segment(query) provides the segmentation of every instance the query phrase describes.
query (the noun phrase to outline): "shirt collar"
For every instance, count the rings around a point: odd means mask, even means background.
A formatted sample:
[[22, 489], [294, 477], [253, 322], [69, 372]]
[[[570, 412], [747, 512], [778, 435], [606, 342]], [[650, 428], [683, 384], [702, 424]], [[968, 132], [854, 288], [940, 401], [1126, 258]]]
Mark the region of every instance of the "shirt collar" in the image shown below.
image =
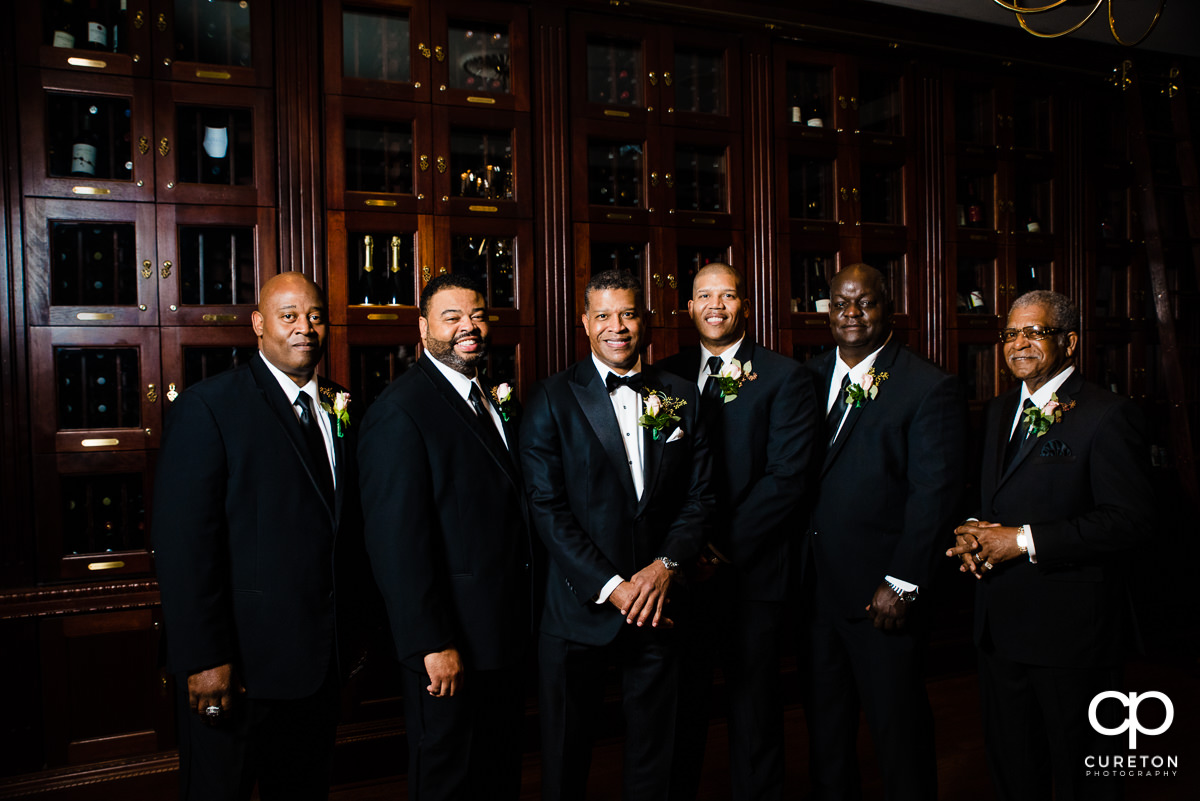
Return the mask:
[[[593, 363], [600, 376], [602, 383], [606, 381], [608, 373], [617, 373], [608, 366], [600, 361], [593, 352], [591, 356]], [[633, 375], [639, 373], [642, 369], [640, 355], [638, 360], [633, 367], [624, 375]]]
[[853, 367], [844, 363], [839, 346], [837, 353], [832, 381], [833, 386], [839, 386], [843, 377], [849, 373], [852, 383], [861, 384], [863, 376], [872, 368], [880, 352], [888, 345], [893, 335], [890, 331], [888, 337], [881, 346]]
[[454, 389], [467, 401], [471, 387], [478, 380], [478, 370], [475, 379], [469, 378], [436, 358], [427, 350], [424, 355], [431, 360], [433, 364], [451, 384]]
[[275, 377], [289, 402], [292, 406], [301, 392], [308, 394], [313, 403], [314, 409], [319, 407], [318, 384], [315, 372], [312, 379], [303, 386], [299, 386], [287, 375], [270, 362], [260, 350], [259, 355], [271, 374]]
[[722, 360], [723, 365], [729, 365], [739, 351], [744, 341], [744, 335], [739, 340], [720, 354], [714, 354], [710, 351], [702, 344], [700, 346], [700, 368], [702, 372], [707, 371], [708, 360], [715, 355], [719, 356]]
[[1022, 381], [1021, 388], [1021, 395], [1018, 405], [1018, 409], [1022, 408], [1025, 398], [1030, 399], [1036, 408], [1040, 409], [1051, 400], [1051, 395], [1056, 393], [1059, 389], [1074, 372], [1074, 366], [1070, 365], [1049, 380], [1032, 395], [1028, 392], [1027, 386]]

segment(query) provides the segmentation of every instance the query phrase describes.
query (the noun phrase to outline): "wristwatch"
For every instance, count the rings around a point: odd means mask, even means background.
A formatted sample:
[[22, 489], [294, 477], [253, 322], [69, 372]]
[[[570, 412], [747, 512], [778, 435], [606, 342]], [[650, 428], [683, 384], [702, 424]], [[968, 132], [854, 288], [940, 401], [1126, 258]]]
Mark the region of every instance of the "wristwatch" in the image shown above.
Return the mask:
[[658, 556], [655, 561], [659, 561], [669, 571], [675, 572], [679, 567], [679, 563], [666, 556]]
[[908, 591], [903, 589], [898, 585], [891, 581], [887, 581], [889, 586], [897, 595], [901, 600], [907, 603], [912, 603], [918, 599], [918, 591]]
[[1018, 549], [1021, 554], [1028, 554], [1028, 539], [1027, 530], [1025, 525], [1022, 525], [1017, 528], [1016, 543]]

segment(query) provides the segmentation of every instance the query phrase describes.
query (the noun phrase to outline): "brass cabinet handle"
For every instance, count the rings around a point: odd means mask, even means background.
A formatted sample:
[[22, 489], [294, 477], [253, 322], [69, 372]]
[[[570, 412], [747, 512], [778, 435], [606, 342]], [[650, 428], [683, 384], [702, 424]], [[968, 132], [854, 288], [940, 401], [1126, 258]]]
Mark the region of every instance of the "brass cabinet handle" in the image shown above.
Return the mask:
[[428, 265], [422, 266], [421, 276], [422, 274], [422, 281], [426, 283], [430, 280], [431, 276], [431, 271]]
[[430, 161], [428, 155], [420, 155], [419, 158], [419, 167], [420, 171], [424, 172], [428, 170], [430, 165]]
[[657, 73], [651, 71], [648, 75], [648, 80], [652, 86], [657, 86], [658, 80]]
[[444, 48], [440, 45], [434, 47], [434, 56], [438, 62], [443, 62], [446, 56], [446, 52]]
[[662, 288], [663, 284], [662, 276], [658, 273], [652, 274], [652, 279], [657, 287]]
[[166, 394], [168, 401], [172, 403], [175, 401], [179, 394], [176, 388], [176, 384], [172, 381], [168, 386], [168, 391]]
[[436, 160], [436, 167], [439, 173], [444, 174], [449, 166], [445, 157], [439, 156]]
[[427, 45], [423, 43], [419, 43], [417, 47], [418, 51], [424, 58], [429, 59], [431, 56], [431, 50]]
[[161, 32], [165, 32], [167, 28], [167, 24], [165, 16], [165, 13], [160, 13], [157, 18], [156, 27]]
[[144, 260], [142, 263], [142, 267], [141, 274], [144, 279], [150, 279], [153, 274], [153, 268], [151, 260]]
[[170, 151], [170, 147], [168, 138], [164, 137], [160, 140], [158, 150], [161, 156], [166, 157]]
[[845, 187], [841, 187], [839, 190], [839, 194], [843, 202], [844, 201], [848, 201], [849, 197], [849, 190]]
[[670, 72], [663, 72], [663, 79], [665, 86], [672, 86], [673, 82], [672, 76]]
[[663, 177], [664, 181], [669, 188], [673, 188], [674, 184], [674, 179], [672, 173], [665, 173]]
[[149, 151], [150, 146], [148, 138], [145, 136], [141, 136], [138, 141], [138, 145], [137, 145], [139, 154], [144, 155]]
[[[668, 286], [672, 289], [677, 289], [677, 280], [675, 274], [667, 274], [667, 280]], [[673, 314], [676, 312], [672, 312]]]
[[148, 384], [148, 390], [146, 394], [147, 400], [151, 403], [157, 402], [158, 396], [157, 391], [155, 385], [151, 383], [152, 384]]
[[657, 172], [651, 172], [650, 175], [651, 186], [657, 187], [659, 182], [659, 177]]
[[163, 262], [161, 272], [161, 276], [164, 280], [170, 277], [172, 266], [172, 261], [168, 260]]

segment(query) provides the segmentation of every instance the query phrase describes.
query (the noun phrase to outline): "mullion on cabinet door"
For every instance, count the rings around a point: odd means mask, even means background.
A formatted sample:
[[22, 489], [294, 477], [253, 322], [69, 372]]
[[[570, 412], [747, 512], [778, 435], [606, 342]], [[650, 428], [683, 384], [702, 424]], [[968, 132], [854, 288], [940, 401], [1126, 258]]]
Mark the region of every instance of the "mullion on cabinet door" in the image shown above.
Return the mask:
[[154, 207], [149, 204], [120, 203], [30, 198], [26, 200], [25, 275], [31, 322], [36, 325], [158, 325], [158, 296], [155, 275]]
[[325, 47], [324, 89], [329, 94], [399, 100], [429, 101], [430, 96], [432, 51], [433, 45], [430, 38], [427, 4], [420, 0], [323, 0], [323, 12]]

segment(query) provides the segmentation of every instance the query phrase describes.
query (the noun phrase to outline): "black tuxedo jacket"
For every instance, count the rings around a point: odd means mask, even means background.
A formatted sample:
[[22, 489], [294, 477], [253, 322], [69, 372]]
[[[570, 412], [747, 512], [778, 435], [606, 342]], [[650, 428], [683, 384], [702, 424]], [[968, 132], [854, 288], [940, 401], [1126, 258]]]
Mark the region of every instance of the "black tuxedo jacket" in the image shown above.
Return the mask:
[[647, 387], [687, 401], [677, 412], [681, 420], [655, 438], [644, 428], [644, 492], [638, 501], [611, 399], [591, 357], [538, 384], [532, 392], [521, 433], [521, 454], [535, 529], [545, 544], [550, 558], [541, 630], [546, 634], [584, 644], [601, 645], [612, 642], [626, 622], [610, 603], [594, 604], [595, 597], [615, 574], [627, 579], [661, 555], [683, 563], [695, 557], [708, 538], [713, 499], [709, 485], [710, 455], [700, 416], [696, 384], [646, 365], [643, 370]]
[[[524, 657], [531, 629], [530, 580], [531, 557], [525, 497], [517, 460], [481, 427], [494, 423], [481, 420], [426, 354], [411, 369], [392, 382], [368, 410], [360, 439], [359, 460], [367, 546], [376, 579], [385, 599], [398, 658], [422, 671], [424, 655], [453, 646], [460, 651], [468, 668], [486, 670], [512, 667]], [[509, 447], [515, 450], [519, 438], [516, 419], [503, 423]]]
[[992, 400], [986, 410], [979, 519], [1008, 526], [1027, 524], [1032, 528], [1037, 564], [1023, 557], [999, 564], [978, 584], [974, 632], [978, 644], [986, 631], [997, 653], [1011, 660], [1044, 666], [1075, 667], [1113, 664], [1120, 660], [1127, 640], [1130, 606], [1123, 565], [1130, 549], [1146, 543], [1152, 532], [1153, 495], [1148, 474], [1148, 450], [1143, 418], [1133, 402], [1084, 381], [1076, 370], [1056, 393], [1061, 403], [1076, 403], [1040, 437], [1027, 437], [1007, 471], [1001, 463], [1020, 396], [1019, 386]]
[[[301, 698], [313, 694], [328, 676], [339, 638], [338, 617], [360, 611], [345, 608], [369, 579], [356, 571], [364, 564], [354, 451], [356, 427], [352, 424], [339, 439], [333, 419], [337, 495], [331, 504], [314, 477], [314, 467], [291, 403], [259, 354], [246, 366], [206, 379], [183, 393], [169, 410], [157, 472], [152, 530], [166, 627], [168, 661], [173, 671], [184, 676], [225, 663], [233, 663], [250, 697], [277, 699]], [[319, 378], [320, 399], [329, 405], [339, 386]]]
[[[878, 384], [878, 396], [849, 411], [835, 441], [825, 449], [810, 527], [811, 563], [804, 566], [806, 574], [814, 570], [820, 587], [839, 614], [861, 618], [886, 574], [928, 589], [934, 566], [943, 555], [948, 537], [960, 515], [965, 462], [966, 406], [956, 379], [907, 350], [893, 338], [878, 355], [874, 365], [876, 376], [886, 372], [889, 377]], [[816, 387], [819, 409], [824, 412], [836, 358], [836, 349], [807, 363]]]
[[[804, 533], [805, 522], [800, 519], [817, 428], [817, 406], [811, 379], [798, 362], [759, 346], [747, 335], [734, 357], [744, 366], [750, 363], [757, 378], [743, 382], [736, 397], [729, 402], [717, 401], [706, 412], [705, 421], [712, 448], [712, 489], [717, 500], [711, 540], [715, 547], [731, 560], [739, 578], [739, 594], [752, 600], [781, 601], [786, 596], [792, 542]], [[700, 348], [695, 345], [655, 365], [695, 383], [700, 371]]]

